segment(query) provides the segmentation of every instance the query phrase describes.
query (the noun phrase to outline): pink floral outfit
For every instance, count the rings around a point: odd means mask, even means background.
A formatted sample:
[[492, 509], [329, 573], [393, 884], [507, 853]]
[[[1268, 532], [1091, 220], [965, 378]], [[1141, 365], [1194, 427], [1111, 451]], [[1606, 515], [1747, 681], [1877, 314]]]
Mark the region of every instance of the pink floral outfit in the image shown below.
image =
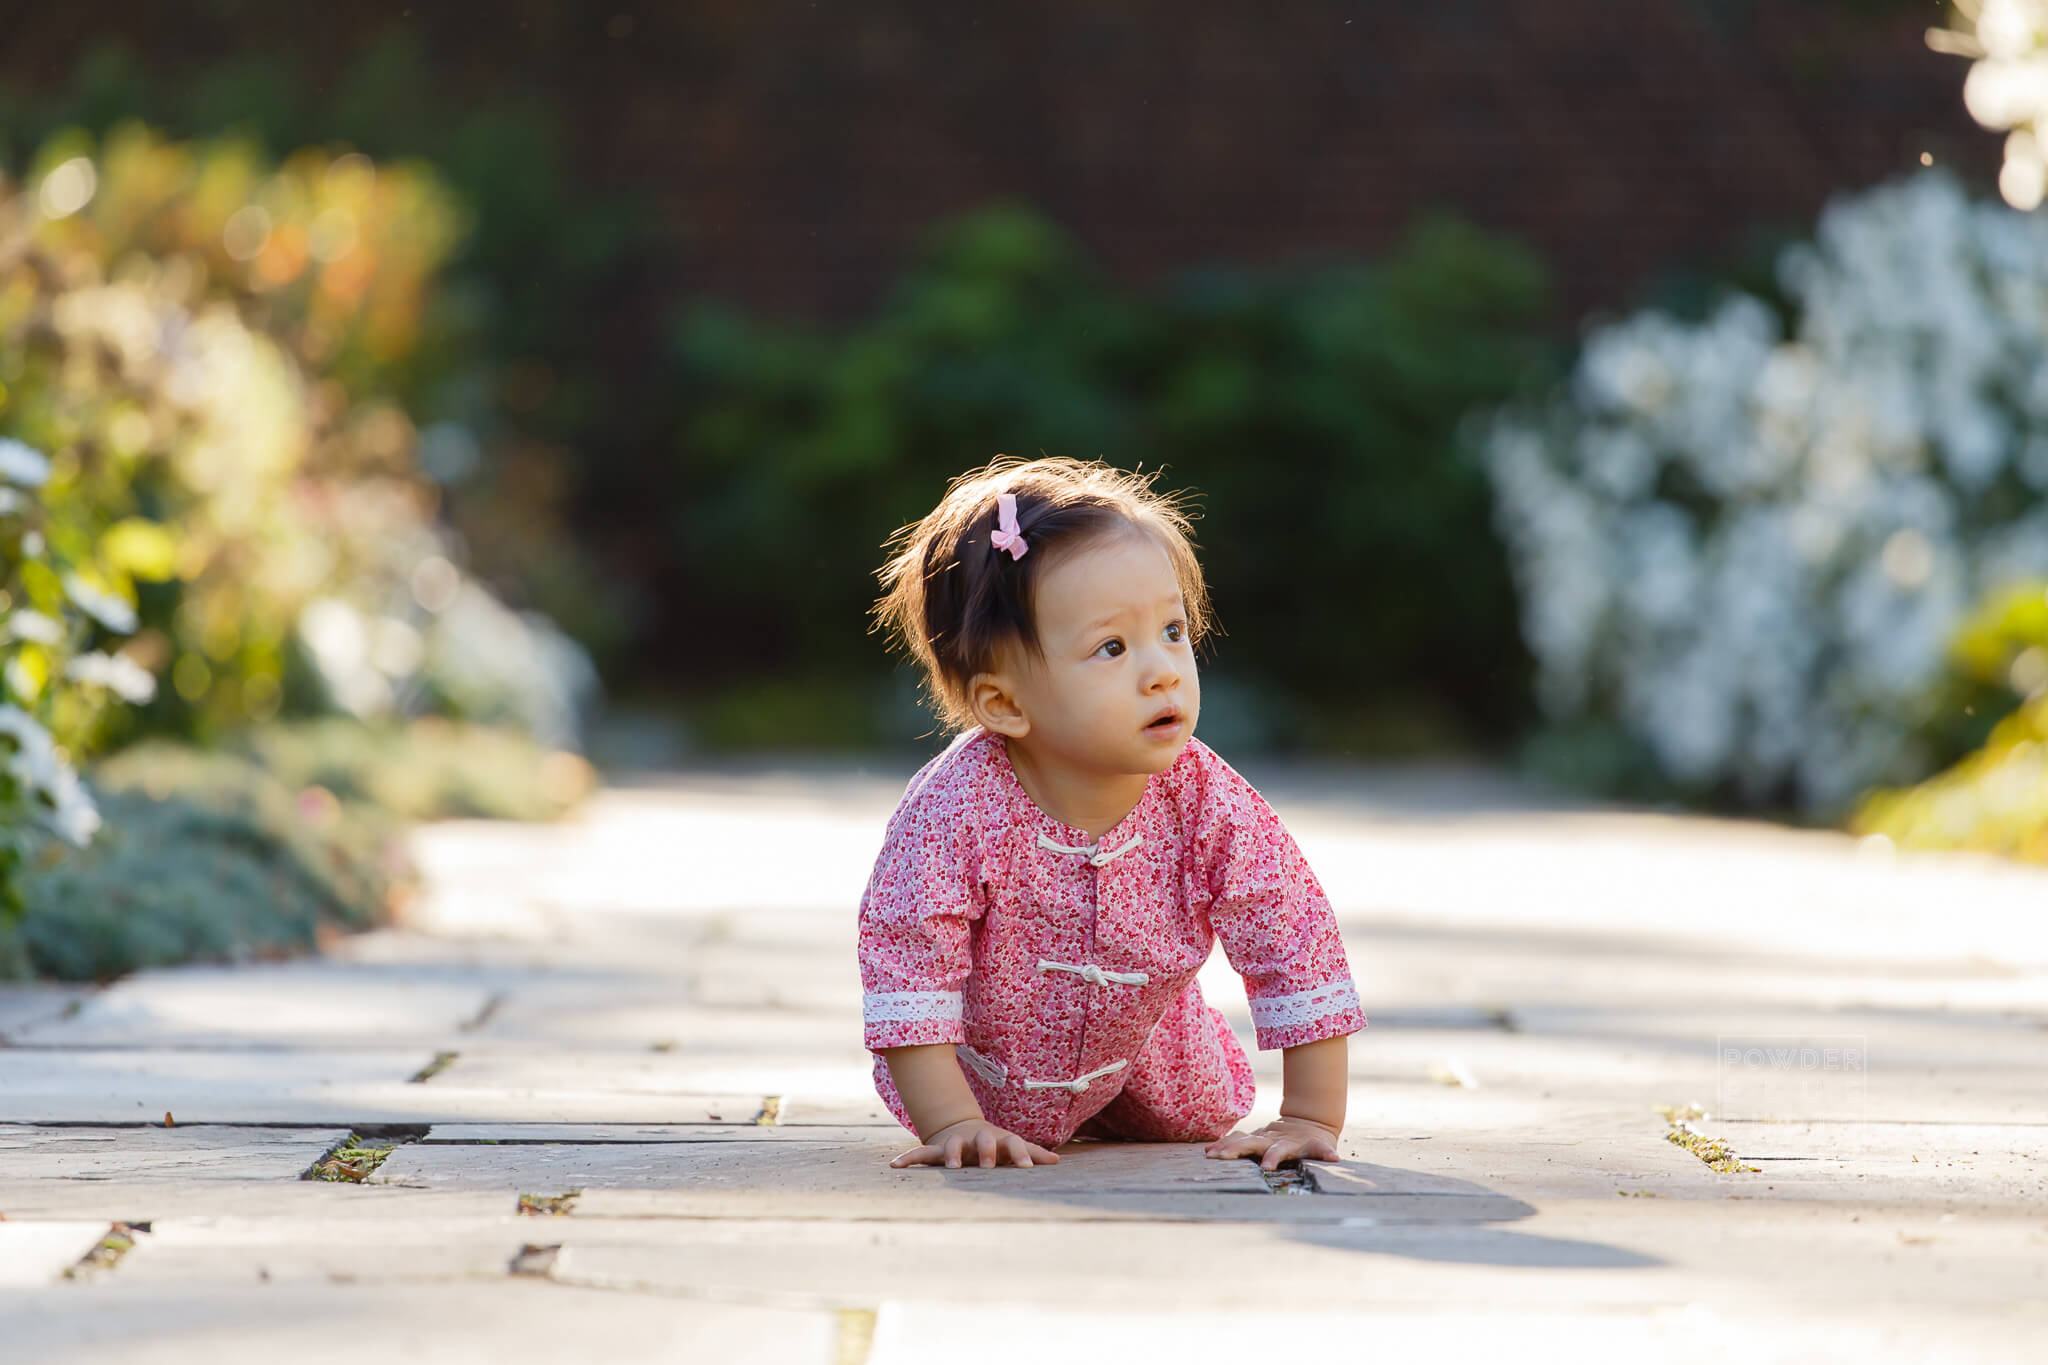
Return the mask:
[[[1255, 1103], [1249, 1060], [1220, 1012], [1203, 1002], [1195, 977], [1218, 939], [1245, 982], [1259, 1049], [1285, 1048], [1359, 1030], [1367, 1026], [1328, 901], [1288, 832], [1254, 789], [1207, 746], [1192, 738], [1171, 768], [1152, 776], [1138, 804], [1097, 842], [1044, 814], [1021, 788], [1000, 736], [975, 728], [919, 770], [894, 814], [860, 906], [858, 951], [864, 994], [864, 1045], [871, 1050], [930, 1043], [954, 1043], [970, 1088], [989, 1121], [1050, 1149], [1078, 1135], [1174, 1141], [1206, 1140], [1228, 1133]], [[880, 1055], [873, 1074], [879, 1096], [905, 1127], [915, 1129]]]

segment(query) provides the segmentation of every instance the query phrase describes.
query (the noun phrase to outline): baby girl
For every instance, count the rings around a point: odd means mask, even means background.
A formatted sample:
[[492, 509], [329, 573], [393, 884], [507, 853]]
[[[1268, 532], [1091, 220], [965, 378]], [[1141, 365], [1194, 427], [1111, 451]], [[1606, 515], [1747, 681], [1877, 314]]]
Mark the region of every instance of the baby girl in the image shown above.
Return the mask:
[[[1183, 513], [1145, 478], [1092, 462], [1000, 459], [955, 481], [937, 508], [894, 538], [876, 614], [921, 663], [930, 692], [959, 736], [915, 775], [893, 817], [859, 909], [859, 958], [864, 994], [864, 1036], [883, 1103], [921, 1142], [890, 1164], [1057, 1163], [1056, 1148], [1075, 1137], [1194, 1142], [1215, 1158], [1256, 1157], [1268, 1171], [1293, 1158], [1334, 1159], [1346, 1108], [1347, 1035], [1366, 1025], [1331, 908], [1293, 840], [1257, 792], [1194, 734], [1201, 702], [1193, 649], [1206, 624], [1207, 593]], [[1221, 1013], [1204, 1002], [1195, 978], [1217, 939], [1246, 985], [1258, 1047], [1284, 1049], [1282, 1117], [1250, 1134], [1232, 1131], [1256, 1099], [1249, 1061]]]

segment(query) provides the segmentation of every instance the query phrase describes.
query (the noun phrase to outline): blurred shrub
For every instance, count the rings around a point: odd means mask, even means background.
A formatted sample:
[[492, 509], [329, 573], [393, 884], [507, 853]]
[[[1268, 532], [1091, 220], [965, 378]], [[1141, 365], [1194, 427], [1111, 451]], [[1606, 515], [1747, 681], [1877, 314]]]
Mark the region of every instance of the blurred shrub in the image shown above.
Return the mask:
[[[61, 138], [110, 140], [137, 121], [197, 147], [234, 148], [230, 161], [257, 171], [287, 168], [253, 200], [236, 200], [236, 165], [208, 188], [207, 202], [238, 212], [249, 202], [272, 217], [265, 278], [287, 276], [248, 295], [310, 373], [338, 380], [355, 403], [388, 402], [421, 422], [421, 468], [442, 490], [441, 515], [460, 537], [463, 561], [508, 604], [543, 612], [615, 666], [647, 606], [634, 583], [600, 571], [598, 555], [615, 547], [577, 541], [565, 523], [587, 482], [596, 485], [600, 526], [629, 503], [647, 444], [658, 355], [645, 323], [643, 279], [657, 255], [660, 217], [630, 195], [596, 190], [578, 170], [561, 115], [546, 96], [513, 87], [458, 86], [430, 62], [414, 25], [395, 25], [338, 64], [318, 45], [221, 58], [141, 56], [113, 36], [98, 43], [73, 71], [23, 91], [0, 86], [0, 159], [20, 164]], [[136, 225], [200, 246], [223, 216], [182, 201], [137, 217]], [[292, 179], [316, 147], [338, 150], [336, 184]], [[371, 211], [351, 225], [368, 252], [331, 254], [348, 236], [331, 210], [353, 213], [360, 199]]]
[[90, 772], [107, 823], [88, 849], [67, 852], [53, 845], [31, 859], [23, 890], [27, 911], [15, 931], [17, 965], [59, 979], [107, 979], [134, 968], [193, 960], [286, 954], [311, 949], [321, 927], [362, 928], [382, 921], [408, 874], [395, 820], [363, 804], [345, 805], [326, 793], [299, 794], [248, 760], [159, 743], [139, 745]]
[[1402, 732], [1499, 736], [1523, 714], [1526, 672], [1505, 565], [1488, 531], [1485, 476], [1454, 438], [1459, 415], [1474, 403], [1505, 398], [1543, 354], [1534, 330], [1545, 301], [1542, 272], [1526, 251], [1446, 218], [1426, 221], [1382, 264], [1312, 264], [1270, 272], [1217, 269], [1188, 275], [1156, 297], [1119, 293], [1054, 225], [1020, 207], [994, 207], [946, 226], [872, 321], [837, 336], [698, 308], [677, 326], [680, 422], [673, 464], [675, 661], [710, 702], [698, 712], [707, 740], [752, 740], [776, 730], [748, 678], [828, 675], [859, 698], [830, 711], [840, 740], [869, 742], [886, 728], [870, 720], [899, 689], [877, 642], [862, 633], [884, 537], [930, 508], [951, 477], [998, 454], [1059, 453], [1166, 471], [1162, 487], [1192, 486], [1203, 495], [1200, 537], [1225, 635], [1213, 646], [1215, 668], [1259, 697], [1244, 713], [1281, 744], [1336, 725], [1370, 738], [1374, 714], [1403, 714]]
[[427, 717], [406, 724], [366, 726], [347, 717], [260, 727], [234, 739], [231, 746], [293, 790], [320, 787], [344, 802], [362, 802], [403, 820], [474, 818], [542, 821], [565, 817], [595, 789], [595, 770], [576, 753], [544, 749], [517, 732]]
[[1993, 203], [1971, 203], [1946, 173], [1928, 172], [1830, 204], [1813, 241], [1783, 253], [1778, 274], [1795, 314], [1788, 332], [1767, 303], [1737, 293], [1696, 325], [1651, 310], [1590, 333], [1569, 383], [1504, 414], [1484, 431], [1501, 532], [1514, 554], [1525, 633], [1540, 663], [1539, 695], [1552, 722], [1595, 739], [1588, 775], [1631, 753], [1648, 758], [1651, 777], [1686, 795], [1837, 816], [1871, 783], [1911, 781], [1954, 757], [1983, 731], [1948, 699], [1949, 641], [1974, 600], [2048, 566], [2048, 225]]
[[83, 847], [98, 828], [102, 817], [74, 770], [67, 744], [90, 743], [122, 704], [146, 702], [156, 689], [153, 677], [125, 654], [108, 652], [107, 646], [137, 627], [132, 601], [104, 585], [125, 579], [118, 545], [135, 527], [124, 523], [97, 536], [98, 528], [51, 514], [45, 501], [52, 465], [41, 453], [16, 440], [0, 436], [0, 929], [19, 917], [24, 908], [20, 880], [24, 858], [43, 832]]
[[140, 967], [192, 960], [278, 956], [311, 950], [323, 933], [385, 923], [416, 883], [402, 840], [410, 821], [461, 817], [548, 820], [568, 815], [595, 787], [590, 765], [573, 753], [545, 750], [523, 735], [426, 717], [406, 725], [367, 726], [347, 718], [262, 726], [230, 738], [227, 750], [208, 752], [161, 740], [139, 743], [93, 766], [87, 775], [105, 821], [88, 847], [71, 849], [31, 832], [21, 883], [25, 912], [13, 927], [0, 920], [0, 977], [24, 974], [103, 980]]
[[2013, 584], [1988, 596], [1960, 626], [1950, 648], [1951, 676], [1939, 696], [1939, 715], [1974, 717], [1990, 731], [1978, 748], [1948, 769], [1912, 787], [1872, 791], [1860, 802], [1849, 823], [1857, 833], [1886, 835], [1901, 847], [1971, 849], [2048, 862], [2048, 579]]
[[1860, 803], [1848, 823], [1852, 831], [1862, 835], [1883, 834], [1902, 848], [1965, 849], [2005, 855], [2037, 862], [2048, 862], [2048, 699], [2037, 697], [1998, 722], [1985, 745], [1940, 774], [1910, 788], [1873, 790]]
[[407, 413], [387, 396], [391, 369], [426, 346], [431, 277], [462, 231], [460, 213], [427, 171], [311, 148], [271, 167], [245, 141], [171, 144], [138, 125], [120, 124], [99, 148], [78, 132], [58, 136], [39, 153], [24, 192], [0, 197], [13, 248], [0, 264], [0, 427], [49, 452], [54, 473], [45, 492], [53, 543], [62, 529], [76, 558], [103, 539], [113, 587], [137, 597], [143, 622], [128, 657], [169, 683], [112, 743], [149, 731], [206, 739], [279, 713], [334, 706], [361, 716], [435, 708], [529, 727], [551, 744], [573, 743], [596, 682], [585, 658], [542, 618], [509, 611], [459, 569], [460, 549], [436, 521], [441, 492], [417, 467], [418, 439]]

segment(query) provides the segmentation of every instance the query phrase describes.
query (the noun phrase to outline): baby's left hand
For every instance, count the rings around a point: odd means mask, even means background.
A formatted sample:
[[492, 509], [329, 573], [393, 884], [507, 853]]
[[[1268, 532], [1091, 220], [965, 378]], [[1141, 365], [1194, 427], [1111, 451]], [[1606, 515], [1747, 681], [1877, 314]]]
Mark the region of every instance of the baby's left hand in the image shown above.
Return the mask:
[[1274, 1170], [1283, 1161], [1302, 1158], [1335, 1161], [1340, 1159], [1336, 1147], [1337, 1132], [1321, 1124], [1299, 1118], [1281, 1118], [1250, 1134], [1232, 1133], [1210, 1143], [1205, 1149], [1207, 1157], [1223, 1159], [1251, 1156], [1259, 1158], [1263, 1170]]

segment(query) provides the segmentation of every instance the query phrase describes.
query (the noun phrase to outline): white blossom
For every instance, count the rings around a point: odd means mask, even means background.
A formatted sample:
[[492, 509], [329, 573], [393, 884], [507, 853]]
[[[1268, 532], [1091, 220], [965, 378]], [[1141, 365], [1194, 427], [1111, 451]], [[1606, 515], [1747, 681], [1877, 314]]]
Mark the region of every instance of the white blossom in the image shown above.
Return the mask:
[[[56, 747], [49, 733], [27, 712], [10, 704], [0, 704], [0, 735], [13, 741], [12, 751], [5, 755], [5, 765], [38, 815], [62, 837], [77, 846], [84, 847], [99, 827], [102, 819], [88, 792]], [[45, 811], [36, 799], [49, 803]]]
[[45, 645], [54, 645], [63, 640], [65, 632], [62, 624], [47, 615], [32, 609], [25, 608], [8, 613], [3, 625], [9, 638]]
[[64, 671], [66, 677], [88, 685], [106, 688], [128, 702], [138, 704], [147, 703], [155, 696], [155, 679], [151, 673], [126, 656], [93, 651], [74, 656], [66, 665]]
[[62, 579], [65, 592], [72, 602], [106, 629], [121, 634], [133, 633], [138, 623], [133, 606], [121, 597], [99, 590], [74, 573], [67, 573]]
[[44, 455], [17, 439], [0, 437], [0, 478], [19, 486], [32, 488], [41, 487], [47, 480], [51, 471], [50, 463]]
[[1499, 413], [1483, 438], [1499, 527], [1521, 592], [1523, 630], [1539, 664], [1538, 695], [1550, 715], [1605, 714], [1639, 737], [1669, 775], [1693, 783], [1731, 782], [1758, 800], [1786, 781], [1810, 809], [1832, 808], [1875, 781], [1906, 778], [1907, 736], [1964, 613], [1986, 592], [2048, 568], [2048, 328], [2048, 223], [1965, 197], [1947, 174], [1934, 170], [1829, 205], [1812, 242], [1786, 250], [1777, 267], [1797, 319], [1788, 336], [1762, 301], [1734, 295], [1696, 324], [1650, 310], [1589, 334], [1573, 374], [1544, 410]]

